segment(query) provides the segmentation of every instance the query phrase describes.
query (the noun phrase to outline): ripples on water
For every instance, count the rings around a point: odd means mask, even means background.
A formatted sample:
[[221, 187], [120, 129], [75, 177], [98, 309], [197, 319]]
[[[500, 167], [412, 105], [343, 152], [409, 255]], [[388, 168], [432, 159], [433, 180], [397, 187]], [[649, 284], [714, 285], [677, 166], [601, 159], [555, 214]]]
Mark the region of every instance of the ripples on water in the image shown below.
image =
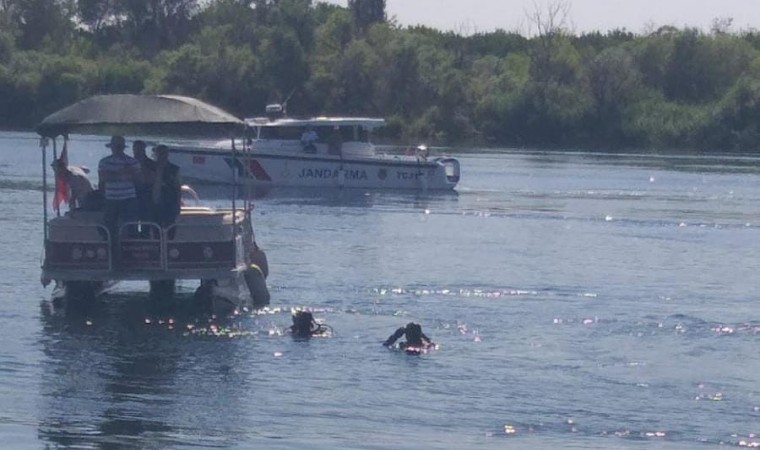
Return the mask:
[[[598, 315], [574, 315], [570, 312], [596, 309], [577, 305], [599, 300], [594, 293], [470, 288], [433, 290], [419, 287], [377, 287], [364, 293], [373, 301], [344, 308], [314, 307], [316, 318], [339, 328], [334, 337], [298, 343], [285, 336], [293, 306], [274, 306], [258, 313], [225, 318], [194, 315], [177, 306], [157, 315], [143, 298], [127, 292], [110, 297], [109, 303], [84, 311], [51, 310], [48, 302], [41, 303], [44, 361], [41, 388], [48, 421], [39, 428], [43, 440], [85, 444], [154, 439], [162, 445], [236, 446], [235, 440], [292, 439], [302, 432], [318, 447], [342, 436], [349, 440], [355, 427], [371, 435], [391, 423], [378, 422], [380, 413], [414, 420], [420, 442], [409, 447], [426, 446], [440, 434], [454, 433], [458, 442], [469, 435], [482, 433], [481, 445], [492, 440], [519, 438], [539, 439], [540, 445], [564, 435], [572, 442], [594, 438], [664, 443], [753, 444], [754, 435], [712, 436], [713, 423], [701, 425], [695, 419], [704, 409], [720, 415], [720, 421], [753, 423], [758, 413], [758, 403], [735, 396], [755, 380], [754, 371], [734, 369], [730, 378], [714, 365], [715, 377], [693, 381], [693, 364], [713, 361], [712, 353], [755, 349], [760, 323], [724, 323], [677, 315], [632, 318]], [[424, 319], [426, 330], [443, 347], [417, 362], [378, 347], [384, 332], [419, 315], [416, 303], [434, 301], [441, 305], [475, 298], [484, 301], [476, 310], [490, 304], [513, 313], [499, 321], [511, 331], [507, 334], [482, 317], [456, 321], [435, 312]], [[542, 303], [577, 303], [564, 313], [531, 314], [530, 310], [543, 309]], [[426, 376], [425, 389], [409, 384], [408, 377]], [[204, 417], [203, 436], [195, 435], [197, 417]], [[321, 427], [336, 428], [331, 439], [318, 434]], [[341, 424], [313, 421], [324, 414]], [[666, 364], [671, 357], [681, 360], [683, 369]], [[604, 440], [591, 447], [622, 446]], [[377, 320], [389, 325], [372, 327]], [[331, 386], [348, 392], [330, 392]], [[397, 412], [396, 405], [411, 409]]]
[[[755, 158], [625, 156], [558, 153], [463, 153], [463, 183], [456, 194], [414, 195], [400, 193], [276, 191], [257, 200], [254, 219], [271, 264], [272, 307], [262, 312], [215, 318], [188, 309], [183, 302], [161, 309], [148, 301], [140, 283], [127, 283], [106, 302], [85, 310], [53, 308], [38, 283], [41, 231], [39, 161], [29, 134], [0, 134], [0, 245], [7, 257], [0, 260], [0, 339], [6, 342], [0, 357], [0, 436], [9, 448], [401, 448], [743, 448], [760, 446], [759, 335], [756, 277], [760, 211]], [[418, 358], [388, 351], [379, 344], [400, 325], [417, 320], [441, 348]], [[293, 308], [308, 307], [336, 332], [330, 337], [296, 342], [286, 334]], [[72, 158], [94, 168], [105, 141], [89, 137], [72, 143]], [[229, 189], [199, 186], [201, 197], [222, 205]], [[182, 282], [180, 300], [188, 298], [195, 285]]]

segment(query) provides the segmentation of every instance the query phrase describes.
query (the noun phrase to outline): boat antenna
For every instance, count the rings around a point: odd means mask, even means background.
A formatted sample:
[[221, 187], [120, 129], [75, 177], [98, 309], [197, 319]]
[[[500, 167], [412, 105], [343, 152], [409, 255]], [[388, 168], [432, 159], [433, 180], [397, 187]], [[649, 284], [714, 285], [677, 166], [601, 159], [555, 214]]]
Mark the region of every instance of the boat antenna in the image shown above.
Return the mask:
[[283, 116], [287, 116], [287, 104], [290, 99], [298, 89], [298, 87], [295, 87], [285, 99], [282, 103], [282, 112]]
[[287, 104], [290, 99], [294, 94], [298, 88], [294, 88], [290, 93], [282, 102], [270, 104], [266, 105], [265, 111], [267, 116], [270, 121], [273, 121], [277, 119], [282, 118], [287, 116]]
[[42, 136], [40, 139], [40, 147], [42, 151], [42, 169], [43, 187], [42, 191], [43, 197], [43, 234], [46, 242], [48, 238], [48, 216], [47, 203], [48, 199], [47, 192], [47, 168], [46, 163], [47, 147], [49, 142], [47, 137]]

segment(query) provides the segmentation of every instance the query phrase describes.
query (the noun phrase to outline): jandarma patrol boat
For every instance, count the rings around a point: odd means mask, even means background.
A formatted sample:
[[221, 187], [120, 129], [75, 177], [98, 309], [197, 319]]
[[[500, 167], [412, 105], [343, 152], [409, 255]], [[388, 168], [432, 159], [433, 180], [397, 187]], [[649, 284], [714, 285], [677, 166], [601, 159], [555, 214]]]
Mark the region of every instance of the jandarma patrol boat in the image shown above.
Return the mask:
[[433, 157], [423, 145], [404, 155], [391, 155], [378, 152], [371, 140], [372, 131], [386, 124], [381, 118], [329, 117], [294, 118], [285, 116], [281, 105], [267, 106], [267, 117], [246, 118], [249, 138], [235, 142], [236, 148], [230, 148], [229, 141], [204, 146], [190, 145], [170, 146], [170, 160], [181, 168], [185, 178], [212, 183], [232, 183], [231, 168], [238, 179], [244, 179], [259, 187], [281, 186], [296, 187], [341, 187], [350, 188], [424, 190], [452, 190], [460, 180], [460, 163], [452, 157]]
[[[89, 98], [61, 110], [45, 118], [36, 128], [41, 138], [43, 169], [44, 259], [42, 265], [42, 281], [45, 285], [55, 280], [54, 297], [94, 298], [120, 280], [144, 280], [149, 282], [151, 292], [164, 296], [173, 294], [176, 279], [201, 280], [196, 298], [200, 296], [215, 308], [245, 308], [262, 306], [269, 303], [269, 293], [266, 286], [266, 257], [256, 244], [251, 214], [252, 206], [249, 199], [240, 202], [233, 196], [229, 207], [182, 206], [175, 223], [165, 227], [150, 221], [122, 222], [114, 232], [105, 225], [102, 208], [73, 208], [63, 214], [52, 214], [48, 209], [47, 149], [52, 140], [52, 160], [57, 161], [57, 140], [62, 137], [65, 143], [71, 133], [121, 132], [130, 131], [144, 135], [153, 132], [180, 134], [188, 132], [230, 135], [244, 130], [244, 122], [215, 107], [188, 97], [161, 95], [102, 95]], [[232, 172], [232, 183], [238, 182]]]

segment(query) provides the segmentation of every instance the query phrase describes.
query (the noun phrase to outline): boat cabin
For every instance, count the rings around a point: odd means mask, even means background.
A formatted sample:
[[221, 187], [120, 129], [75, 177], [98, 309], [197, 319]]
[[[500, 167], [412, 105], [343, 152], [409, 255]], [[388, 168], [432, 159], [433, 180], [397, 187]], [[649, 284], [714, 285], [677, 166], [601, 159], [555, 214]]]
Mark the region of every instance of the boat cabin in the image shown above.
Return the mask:
[[372, 131], [385, 125], [384, 119], [374, 118], [318, 117], [303, 119], [283, 117], [277, 118], [260, 117], [245, 120], [250, 129], [254, 147], [260, 149], [266, 148], [270, 145], [275, 143], [284, 149], [299, 151], [318, 154], [336, 155], [340, 154], [358, 156], [364, 155], [369, 156], [375, 153], [371, 140]]
[[460, 165], [455, 158], [430, 156], [427, 147], [421, 146], [415, 151], [408, 147], [404, 153], [378, 152], [372, 141], [373, 132], [386, 124], [385, 120], [380, 118], [325, 116], [305, 118], [287, 117], [280, 105], [270, 105], [267, 116], [246, 119], [246, 139], [236, 141], [234, 145], [220, 141], [206, 145], [177, 145], [170, 148], [171, 159], [190, 178], [204, 182], [228, 184], [243, 180], [260, 193], [274, 187], [385, 189], [420, 191], [452, 191], [460, 179]]

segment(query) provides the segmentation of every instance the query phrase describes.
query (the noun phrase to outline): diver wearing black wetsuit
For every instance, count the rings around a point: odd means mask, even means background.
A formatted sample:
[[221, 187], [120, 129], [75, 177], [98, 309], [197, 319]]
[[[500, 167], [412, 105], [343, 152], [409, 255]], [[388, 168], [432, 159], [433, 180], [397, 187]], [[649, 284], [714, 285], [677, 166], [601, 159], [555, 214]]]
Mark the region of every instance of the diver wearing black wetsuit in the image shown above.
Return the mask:
[[310, 311], [297, 311], [292, 317], [293, 324], [290, 328], [290, 332], [294, 338], [309, 338], [316, 335], [323, 335], [332, 329], [329, 326], [317, 323]]
[[400, 349], [405, 349], [409, 347], [420, 348], [433, 344], [430, 338], [423, 333], [420, 325], [412, 322], [410, 322], [405, 326], [400, 328], [383, 343], [384, 346], [389, 347], [393, 345], [398, 339], [405, 335], [407, 340], [399, 344]]

